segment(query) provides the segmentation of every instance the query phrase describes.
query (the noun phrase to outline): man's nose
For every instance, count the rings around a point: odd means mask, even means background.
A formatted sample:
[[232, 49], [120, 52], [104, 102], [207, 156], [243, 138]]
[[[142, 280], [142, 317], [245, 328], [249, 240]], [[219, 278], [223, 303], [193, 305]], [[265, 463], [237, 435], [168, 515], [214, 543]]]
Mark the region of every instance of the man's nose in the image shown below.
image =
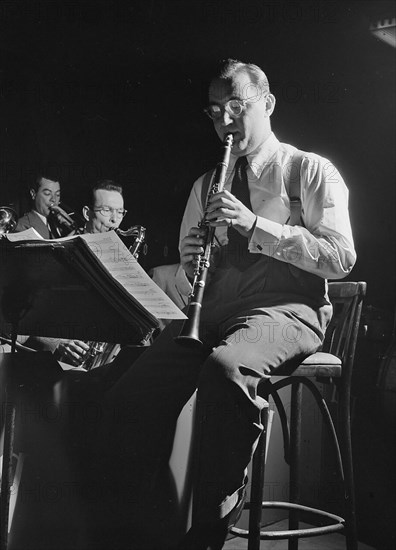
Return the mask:
[[222, 115], [220, 119], [222, 125], [224, 126], [228, 126], [228, 125], [233, 123], [233, 119], [228, 112], [224, 108]]
[[116, 222], [117, 218], [116, 211], [112, 210], [111, 211], [110, 216], [110, 220], [114, 223]]

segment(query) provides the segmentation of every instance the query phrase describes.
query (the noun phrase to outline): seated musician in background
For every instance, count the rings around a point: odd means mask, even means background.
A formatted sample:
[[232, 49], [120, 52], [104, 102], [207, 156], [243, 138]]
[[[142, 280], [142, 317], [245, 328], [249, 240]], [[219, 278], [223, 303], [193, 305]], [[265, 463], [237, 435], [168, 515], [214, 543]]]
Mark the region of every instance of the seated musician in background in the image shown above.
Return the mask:
[[60, 183], [41, 174], [40, 174], [30, 188], [29, 191], [32, 203], [31, 210], [23, 215], [18, 221], [17, 225], [14, 231], [19, 232], [33, 227], [44, 239], [50, 239], [55, 237], [52, 233], [49, 223], [50, 210], [52, 206], [58, 206], [60, 201], [61, 192]]
[[121, 223], [127, 211], [124, 208], [123, 190], [121, 185], [116, 184], [113, 180], [104, 179], [97, 182], [91, 189], [89, 205], [83, 206], [83, 215], [86, 221], [84, 229], [84, 233], [101, 233], [117, 229]]
[[[117, 229], [121, 223], [126, 213], [124, 207], [123, 190], [121, 186], [109, 179], [103, 179], [95, 183], [91, 188], [88, 204], [84, 206], [82, 211], [86, 223], [84, 227], [84, 233], [103, 233], [108, 231]], [[53, 351], [57, 358], [62, 361], [76, 366], [82, 363], [85, 354], [89, 349], [89, 344], [80, 340], [62, 340], [57, 343], [56, 347]]]
[[[18, 221], [16, 226], [12, 231], [17, 232], [25, 231], [30, 228], [34, 228], [44, 239], [56, 238], [52, 233], [49, 222], [50, 215], [52, 206], [58, 206], [60, 201], [61, 191], [59, 182], [40, 173], [29, 189], [31, 201], [31, 210], [24, 214]], [[18, 336], [17, 346], [21, 346], [25, 345], [29, 348], [36, 349], [48, 349], [41, 339], [20, 335], [22, 336]], [[0, 352], [11, 352], [10, 339], [10, 335], [0, 335], [0, 341], [2, 344]]]

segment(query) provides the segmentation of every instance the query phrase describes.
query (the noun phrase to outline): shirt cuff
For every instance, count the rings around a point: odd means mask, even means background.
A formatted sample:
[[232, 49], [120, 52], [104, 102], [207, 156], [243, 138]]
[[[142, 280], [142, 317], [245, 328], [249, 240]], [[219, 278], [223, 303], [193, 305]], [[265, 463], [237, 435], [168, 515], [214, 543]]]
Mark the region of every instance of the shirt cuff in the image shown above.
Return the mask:
[[268, 256], [272, 256], [278, 246], [282, 236], [283, 230], [283, 225], [277, 222], [272, 221], [262, 217], [257, 217], [255, 228], [249, 242], [248, 248], [250, 253], [260, 253]]

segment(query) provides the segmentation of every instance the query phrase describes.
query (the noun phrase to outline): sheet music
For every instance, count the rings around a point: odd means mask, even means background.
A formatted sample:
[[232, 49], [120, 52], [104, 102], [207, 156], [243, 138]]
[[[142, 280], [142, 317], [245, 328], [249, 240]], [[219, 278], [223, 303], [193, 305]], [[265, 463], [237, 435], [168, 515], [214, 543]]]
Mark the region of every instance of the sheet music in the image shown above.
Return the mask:
[[114, 231], [103, 233], [77, 235], [51, 240], [43, 239], [39, 233], [33, 228], [16, 233], [9, 233], [5, 235], [9, 241], [14, 242], [33, 240], [38, 240], [50, 243], [66, 241], [81, 238], [87, 243], [92, 251], [104, 265], [112, 277], [117, 281], [145, 308], [158, 319], [185, 319], [186, 317], [174, 303], [156, 284], [148, 275]]
[[115, 280], [119, 282], [132, 296], [154, 316], [159, 319], [185, 319], [186, 317], [174, 303], [156, 284], [148, 275], [113, 230], [105, 233], [85, 234], [80, 236], [88, 245], [93, 253], [97, 256]]
[[15, 242], [27, 240], [44, 240], [42, 236], [32, 227], [31, 227], [27, 229], [26, 230], [14, 233], [8, 233], [4, 236], [11, 242]]

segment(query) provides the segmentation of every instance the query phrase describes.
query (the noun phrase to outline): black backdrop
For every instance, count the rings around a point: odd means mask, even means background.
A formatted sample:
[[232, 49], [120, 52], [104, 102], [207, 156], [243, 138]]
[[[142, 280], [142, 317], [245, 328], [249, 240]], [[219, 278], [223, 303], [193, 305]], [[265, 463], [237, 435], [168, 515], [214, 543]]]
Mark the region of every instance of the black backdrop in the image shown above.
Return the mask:
[[258, 63], [267, 73], [278, 102], [272, 125], [278, 137], [305, 150], [313, 150], [335, 161], [350, 188], [350, 209], [359, 261], [349, 278], [369, 282], [365, 314], [370, 336], [359, 342], [354, 385], [356, 480], [360, 537], [385, 550], [394, 546], [394, 495], [390, 475], [394, 470], [394, 392], [375, 392], [379, 359], [389, 341], [391, 320], [395, 305], [395, 50], [369, 33], [370, 24], [394, 16], [394, 1], [343, 1], [207, 0], [193, 1], [137, 0], [133, 2], [0, 0], [0, 204], [14, 204], [20, 216], [27, 207], [26, 187], [41, 164], [50, 169], [61, 179], [64, 200], [75, 208], [82, 206], [86, 185], [101, 177], [115, 178], [124, 185], [128, 215], [123, 227], [141, 223], [147, 227], [149, 250], [146, 267], [177, 261], [178, 228], [186, 199], [194, 179], [218, 160], [219, 144], [209, 121], [202, 113], [206, 76], [212, 61], [229, 56]]
[[177, 261], [178, 228], [187, 195], [195, 178], [218, 160], [219, 144], [208, 119], [202, 113], [206, 75], [212, 62], [218, 58], [233, 57], [257, 63], [266, 71], [278, 101], [272, 124], [278, 137], [303, 149], [317, 152], [333, 160], [344, 176], [350, 190], [350, 207], [359, 259], [351, 277], [369, 282], [369, 302], [376, 307], [394, 310], [395, 253], [394, 91], [395, 83], [394, 49], [371, 35], [369, 24], [394, 15], [394, 2], [373, 1], [214, 1], [152, 1], [128, 2], [26, 2], [0, 2], [0, 165], [1, 203], [14, 204], [21, 216], [27, 207], [26, 187], [41, 164], [52, 169], [61, 180], [64, 200], [76, 209], [83, 204], [85, 186], [101, 176], [115, 179], [124, 185], [128, 212], [123, 228], [139, 223], [147, 227], [149, 250], [146, 267]]

